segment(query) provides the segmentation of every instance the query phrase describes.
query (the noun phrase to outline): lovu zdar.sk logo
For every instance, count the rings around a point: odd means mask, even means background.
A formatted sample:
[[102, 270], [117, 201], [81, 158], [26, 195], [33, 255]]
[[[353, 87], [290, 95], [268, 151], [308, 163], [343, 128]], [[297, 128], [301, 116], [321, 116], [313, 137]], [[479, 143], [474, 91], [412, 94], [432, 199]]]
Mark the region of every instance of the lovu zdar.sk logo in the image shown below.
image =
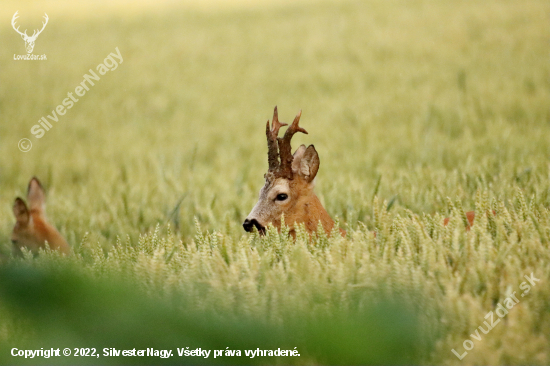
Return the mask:
[[42, 29], [38, 30], [34, 30], [33, 34], [31, 36], [27, 35], [27, 29], [23, 32], [20, 31], [18, 25], [16, 28], [16, 20], [19, 18], [17, 10], [12, 19], [11, 23], [14, 30], [19, 34], [20, 34], [25, 43], [25, 47], [28, 55], [14, 55], [14, 60], [46, 60], [46, 55], [36, 55], [32, 54], [35, 44], [36, 39], [42, 32], [46, 26], [49, 19], [46, 13], [44, 17], [45, 21], [42, 24]]

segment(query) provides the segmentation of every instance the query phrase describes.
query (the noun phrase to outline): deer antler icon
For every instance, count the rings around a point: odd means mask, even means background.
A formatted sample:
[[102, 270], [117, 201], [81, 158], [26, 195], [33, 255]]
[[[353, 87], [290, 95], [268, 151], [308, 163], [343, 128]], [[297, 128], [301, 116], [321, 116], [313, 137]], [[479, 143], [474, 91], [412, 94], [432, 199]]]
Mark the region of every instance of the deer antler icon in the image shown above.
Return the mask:
[[32, 36], [28, 36], [26, 33], [27, 30], [24, 32], [19, 31], [19, 27], [16, 28], [16, 20], [18, 17], [18, 12], [17, 10], [13, 17], [11, 23], [14, 30], [21, 35], [22, 39], [25, 41], [25, 45], [27, 52], [28, 53], [32, 53], [34, 47], [35, 41], [38, 36], [44, 29], [47, 24], [49, 19], [47, 15], [46, 13], [44, 17], [46, 22], [42, 22], [43, 26], [41, 30], [34, 30]]

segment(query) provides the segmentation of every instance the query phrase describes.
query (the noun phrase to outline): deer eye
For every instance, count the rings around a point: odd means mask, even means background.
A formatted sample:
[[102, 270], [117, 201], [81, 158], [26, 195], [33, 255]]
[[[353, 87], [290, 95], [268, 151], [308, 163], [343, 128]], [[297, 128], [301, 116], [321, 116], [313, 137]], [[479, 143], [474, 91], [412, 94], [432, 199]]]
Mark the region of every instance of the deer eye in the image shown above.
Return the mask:
[[276, 200], [279, 201], [283, 201], [287, 199], [288, 197], [288, 195], [283, 193], [276, 195]]

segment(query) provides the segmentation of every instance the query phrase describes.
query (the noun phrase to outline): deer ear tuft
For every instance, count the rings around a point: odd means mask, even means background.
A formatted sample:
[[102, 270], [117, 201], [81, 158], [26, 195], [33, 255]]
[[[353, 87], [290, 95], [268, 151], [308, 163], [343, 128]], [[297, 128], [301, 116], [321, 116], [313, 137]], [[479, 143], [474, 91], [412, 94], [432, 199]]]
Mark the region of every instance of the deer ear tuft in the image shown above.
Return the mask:
[[319, 168], [320, 162], [318, 154], [315, 149], [313, 145], [309, 145], [305, 150], [301, 159], [300, 164], [300, 174], [308, 183], [314, 180], [317, 174]]
[[38, 178], [34, 177], [30, 181], [28, 187], [27, 197], [29, 204], [30, 210], [44, 211], [45, 207], [45, 192]]
[[29, 214], [28, 209], [24, 201], [19, 197], [18, 196], [15, 200], [13, 207], [13, 211], [15, 216], [18, 223], [23, 224], [27, 224], [29, 220]]

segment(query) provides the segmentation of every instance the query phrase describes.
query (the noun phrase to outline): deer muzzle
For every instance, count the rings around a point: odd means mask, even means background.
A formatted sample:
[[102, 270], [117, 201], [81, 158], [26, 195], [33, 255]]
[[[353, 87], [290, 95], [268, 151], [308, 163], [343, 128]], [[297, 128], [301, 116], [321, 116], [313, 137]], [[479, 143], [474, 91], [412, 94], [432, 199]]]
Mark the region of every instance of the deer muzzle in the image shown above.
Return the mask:
[[254, 227], [256, 227], [259, 233], [263, 235], [265, 234], [265, 227], [260, 224], [256, 219], [251, 219], [251, 220], [247, 218], [244, 222], [243, 225], [244, 230], [248, 232], [252, 232]]

